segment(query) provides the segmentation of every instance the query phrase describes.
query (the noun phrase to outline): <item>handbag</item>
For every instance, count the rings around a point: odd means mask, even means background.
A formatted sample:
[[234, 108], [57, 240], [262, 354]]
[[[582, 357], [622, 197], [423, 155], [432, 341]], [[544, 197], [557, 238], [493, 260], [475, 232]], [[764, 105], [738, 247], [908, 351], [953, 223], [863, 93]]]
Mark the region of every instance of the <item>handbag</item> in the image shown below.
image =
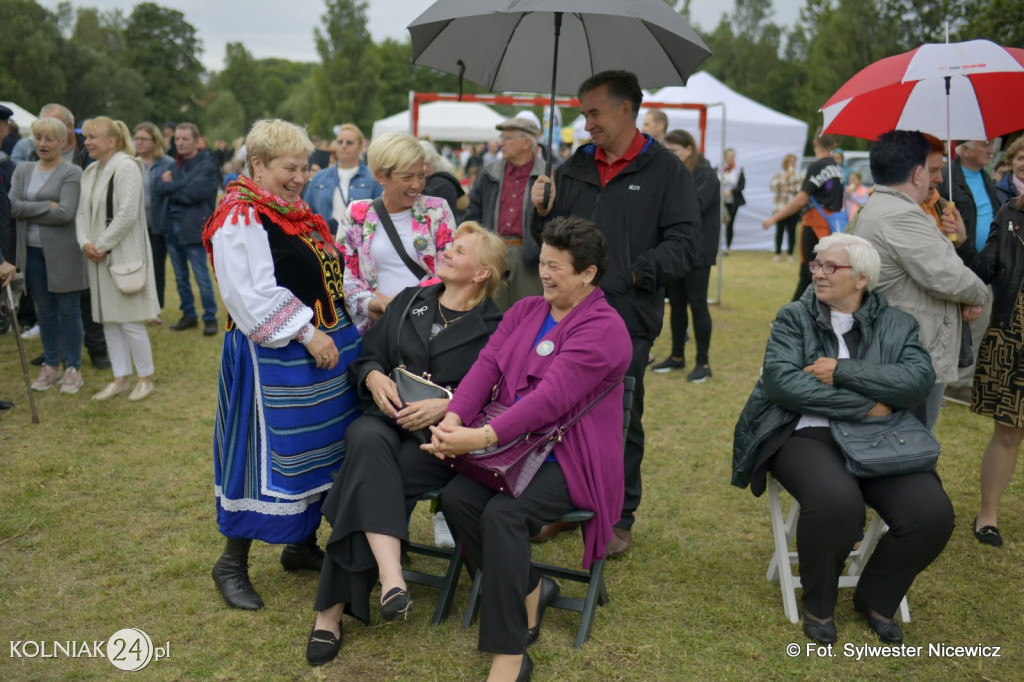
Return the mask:
[[813, 197], [808, 198], [812, 205], [824, 219], [828, 225], [831, 233], [844, 232], [849, 222], [849, 216], [844, 210], [840, 210], [834, 213], [829, 214], [824, 211], [820, 203]]
[[[147, 277], [146, 260], [132, 261], [116, 265], [112, 264], [112, 253], [108, 260], [108, 271], [115, 286], [122, 294], [130, 295], [141, 291], [145, 288]], [[111, 177], [107, 190], [106, 203], [106, 221], [105, 226], [109, 226], [113, 219], [113, 177]]]
[[[454, 458], [449, 464], [450, 468], [487, 487], [514, 498], [521, 495], [565, 433], [602, 401], [617, 384], [613, 382], [605, 391], [563, 425], [557, 425], [542, 433], [526, 433], [503, 445], [497, 445], [487, 449], [473, 451]], [[507, 406], [496, 401], [502, 377], [492, 390], [492, 400], [470, 424], [470, 428], [480, 428], [507, 410]]]
[[883, 417], [868, 417], [861, 421], [846, 421], [830, 420], [830, 433], [845, 455], [847, 471], [859, 478], [871, 478], [933, 471], [941, 450], [941, 446], [928, 428], [907, 410], [900, 410]]
[[[392, 369], [389, 375], [394, 382], [400, 399], [403, 405], [412, 402], [429, 399], [451, 399], [453, 394], [449, 388], [443, 387], [431, 381], [429, 372], [417, 375], [407, 370], [401, 359], [398, 340], [400, 336], [401, 327], [416, 296], [412, 295], [400, 317], [395, 342], [395, 352], [400, 362], [398, 366]], [[428, 443], [432, 435], [428, 427], [407, 433], [420, 443]]]

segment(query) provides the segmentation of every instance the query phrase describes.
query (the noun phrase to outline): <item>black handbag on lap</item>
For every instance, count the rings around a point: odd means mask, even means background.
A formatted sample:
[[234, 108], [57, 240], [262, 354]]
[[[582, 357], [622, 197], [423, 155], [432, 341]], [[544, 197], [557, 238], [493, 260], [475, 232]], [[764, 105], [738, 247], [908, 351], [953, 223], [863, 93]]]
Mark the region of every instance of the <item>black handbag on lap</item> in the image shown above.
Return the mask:
[[861, 421], [846, 421], [830, 420], [830, 430], [833, 438], [844, 453], [847, 471], [859, 478], [871, 478], [933, 471], [942, 448], [931, 431], [907, 410], [900, 410], [883, 417], [869, 417]]

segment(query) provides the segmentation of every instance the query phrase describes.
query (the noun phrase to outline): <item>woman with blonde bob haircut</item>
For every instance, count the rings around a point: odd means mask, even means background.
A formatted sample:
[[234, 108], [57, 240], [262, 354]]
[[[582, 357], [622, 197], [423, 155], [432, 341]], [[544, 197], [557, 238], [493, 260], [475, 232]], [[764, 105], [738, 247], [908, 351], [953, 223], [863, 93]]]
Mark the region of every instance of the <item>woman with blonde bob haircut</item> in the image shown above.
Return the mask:
[[408, 519], [421, 493], [443, 487], [456, 472], [419, 448], [430, 437], [427, 428], [441, 421], [450, 401], [442, 398], [403, 402], [389, 373], [400, 365], [413, 374], [428, 374], [433, 382], [453, 389], [461, 382], [503, 316], [491, 298], [505, 269], [505, 245], [499, 237], [474, 223], [461, 224], [452, 246], [440, 255], [437, 271], [440, 283], [425, 287], [411, 286], [399, 293], [379, 321], [368, 329], [361, 357], [350, 367], [349, 380], [360, 392], [362, 415], [346, 430], [347, 457], [324, 504], [324, 514], [332, 525], [315, 605], [317, 618], [305, 652], [309, 665], [323, 665], [337, 656], [342, 640], [341, 614], [346, 613], [368, 624], [370, 620], [370, 593], [379, 577], [381, 583], [380, 616], [387, 621], [408, 617], [413, 605], [401, 570], [401, 549], [408, 541]]
[[[153, 266], [159, 307], [162, 311], [164, 304], [165, 278], [167, 255], [166, 235], [168, 226], [163, 222], [168, 214], [169, 195], [156, 196], [151, 187], [159, 182], [163, 173], [173, 168], [175, 163], [173, 158], [166, 154], [165, 140], [161, 131], [153, 122], [141, 122], [134, 127], [134, 140], [137, 158], [141, 162], [144, 174], [145, 210], [153, 258]], [[151, 320], [151, 324], [158, 324], [162, 321], [158, 317]]]
[[[153, 357], [145, 323], [159, 314], [151, 251], [146, 225], [142, 165], [134, 156], [131, 133], [123, 122], [101, 116], [86, 121], [83, 127], [86, 148], [95, 162], [84, 171], [76, 225], [77, 241], [91, 263], [87, 266], [93, 319], [102, 324], [115, 380], [92, 398], [103, 401], [127, 393], [130, 401], [142, 400], [152, 394]], [[115, 265], [133, 265], [139, 263], [145, 268], [145, 283], [141, 290], [126, 294], [117, 286], [109, 268]], [[129, 385], [133, 362], [138, 380], [133, 390]]]
[[[368, 149], [369, 168], [374, 177], [384, 187], [381, 196], [374, 200], [355, 201], [349, 204], [338, 228], [338, 245], [344, 254], [346, 307], [362, 333], [381, 316], [392, 298], [406, 287], [433, 283], [439, 254], [452, 243], [455, 225], [452, 209], [444, 199], [422, 195], [426, 177], [425, 153], [419, 143], [409, 135], [393, 132], [373, 140]], [[395, 243], [403, 246], [400, 252]]]
[[217, 521], [227, 544], [211, 575], [230, 608], [260, 610], [264, 604], [248, 578], [248, 555], [253, 540], [286, 545], [279, 559], [285, 570], [320, 570], [324, 554], [315, 544], [322, 498], [345, 455], [344, 431], [355, 416], [356, 395], [344, 378], [350, 362], [359, 355], [360, 338], [343, 305], [341, 274], [327, 224], [300, 197], [308, 178], [308, 158], [313, 147], [304, 128], [277, 118], [254, 123], [245, 141], [252, 178], [242, 176], [227, 186], [226, 196], [204, 226], [203, 242], [212, 259], [220, 292], [229, 315], [220, 366], [217, 412], [213, 446]]

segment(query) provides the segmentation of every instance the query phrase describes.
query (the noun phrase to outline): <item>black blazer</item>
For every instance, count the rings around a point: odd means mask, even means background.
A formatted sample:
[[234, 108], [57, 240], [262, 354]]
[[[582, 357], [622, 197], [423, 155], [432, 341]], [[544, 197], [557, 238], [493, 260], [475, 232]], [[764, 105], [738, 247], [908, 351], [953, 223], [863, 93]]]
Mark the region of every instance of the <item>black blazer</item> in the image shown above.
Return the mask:
[[[362, 354], [348, 367], [350, 381], [356, 386], [364, 413], [382, 416], [365, 385], [366, 376], [375, 369], [387, 375], [394, 368], [403, 364], [408, 371], [416, 374], [429, 373], [433, 382], [453, 390], [468, 371], [502, 319], [502, 312], [488, 297], [430, 341], [430, 330], [435, 318], [439, 295], [444, 291], [444, 283], [425, 287], [410, 287], [397, 294], [387, 307], [384, 315], [368, 328], [364, 336]], [[409, 313], [400, 318], [413, 297]]]

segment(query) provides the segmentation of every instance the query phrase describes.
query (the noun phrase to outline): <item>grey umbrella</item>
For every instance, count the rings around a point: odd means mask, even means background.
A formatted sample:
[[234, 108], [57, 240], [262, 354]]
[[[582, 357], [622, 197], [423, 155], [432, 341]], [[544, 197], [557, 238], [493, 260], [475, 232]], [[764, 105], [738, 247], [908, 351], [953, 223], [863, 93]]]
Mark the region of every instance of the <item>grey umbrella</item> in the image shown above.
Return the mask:
[[[552, 92], [552, 100], [556, 94], [574, 94], [582, 81], [596, 73], [613, 68], [635, 72], [642, 87], [681, 85], [711, 53], [684, 18], [667, 6], [663, 0], [438, 0], [408, 26], [412, 43], [413, 62], [461, 76], [494, 92]], [[552, 101], [548, 146], [550, 151], [553, 131], [554, 105]]]

